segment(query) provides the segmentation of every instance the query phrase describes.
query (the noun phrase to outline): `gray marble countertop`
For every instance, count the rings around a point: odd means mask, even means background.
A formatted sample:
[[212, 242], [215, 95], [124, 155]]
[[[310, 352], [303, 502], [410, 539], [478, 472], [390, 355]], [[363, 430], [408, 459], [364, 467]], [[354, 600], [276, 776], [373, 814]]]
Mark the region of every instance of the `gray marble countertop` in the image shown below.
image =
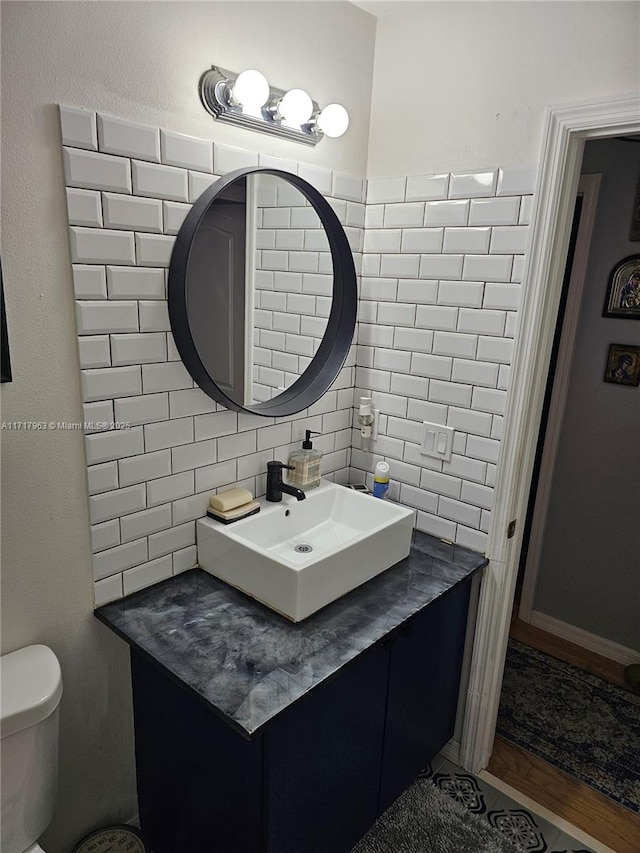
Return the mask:
[[211, 709], [247, 738], [301, 697], [433, 601], [488, 563], [484, 556], [461, 547], [447, 544], [415, 530], [410, 555], [400, 563], [296, 625], [201, 569], [193, 569], [96, 610], [95, 616], [141, 653], [161, 666], [168, 674], [207, 703]]

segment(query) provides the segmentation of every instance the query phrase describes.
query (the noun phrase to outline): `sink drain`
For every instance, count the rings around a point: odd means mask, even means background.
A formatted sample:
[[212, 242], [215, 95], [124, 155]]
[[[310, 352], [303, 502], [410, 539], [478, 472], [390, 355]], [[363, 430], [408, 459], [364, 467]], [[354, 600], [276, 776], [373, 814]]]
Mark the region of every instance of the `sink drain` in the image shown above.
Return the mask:
[[298, 553], [308, 553], [314, 550], [312, 545], [306, 544], [299, 544], [294, 547], [294, 551]]

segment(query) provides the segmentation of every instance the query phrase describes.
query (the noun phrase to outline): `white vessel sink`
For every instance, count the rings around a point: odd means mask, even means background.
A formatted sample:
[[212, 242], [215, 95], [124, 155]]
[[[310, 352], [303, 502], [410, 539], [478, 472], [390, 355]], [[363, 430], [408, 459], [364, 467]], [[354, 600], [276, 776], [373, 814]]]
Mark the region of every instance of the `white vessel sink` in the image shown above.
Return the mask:
[[198, 561], [202, 568], [295, 622], [303, 619], [394, 565], [409, 554], [414, 518], [413, 510], [357, 492], [330, 482], [322, 481], [319, 487], [309, 491], [305, 500], [300, 502], [284, 493], [281, 503], [270, 503], [260, 498], [261, 511], [254, 516], [226, 525], [209, 518], [197, 520]]

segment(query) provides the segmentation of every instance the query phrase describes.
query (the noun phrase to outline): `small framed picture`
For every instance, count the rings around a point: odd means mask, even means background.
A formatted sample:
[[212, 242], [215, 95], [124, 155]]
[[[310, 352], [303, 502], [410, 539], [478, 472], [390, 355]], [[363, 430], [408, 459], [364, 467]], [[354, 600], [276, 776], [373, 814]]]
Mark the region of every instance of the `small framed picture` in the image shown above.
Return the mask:
[[610, 275], [603, 315], [606, 317], [640, 319], [640, 255], [632, 255], [620, 261], [613, 269]]
[[616, 344], [610, 344], [604, 380], [605, 382], [636, 387], [640, 385], [640, 346]]

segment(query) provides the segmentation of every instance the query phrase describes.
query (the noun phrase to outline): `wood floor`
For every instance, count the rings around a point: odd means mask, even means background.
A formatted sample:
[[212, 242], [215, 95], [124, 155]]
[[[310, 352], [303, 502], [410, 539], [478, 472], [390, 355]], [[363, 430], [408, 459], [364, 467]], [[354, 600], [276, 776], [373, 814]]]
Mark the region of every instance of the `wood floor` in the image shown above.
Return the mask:
[[[597, 839], [618, 853], [640, 853], [640, 816], [604, 797], [591, 788], [534, 756], [496, 736], [492, 757], [487, 770], [527, 796]], [[622, 687], [626, 687], [623, 675], [623, 666], [513, 618], [511, 629], [511, 637]]]
[[629, 689], [624, 679], [625, 666], [544, 631], [526, 623], [514, 616], [511, 623], [510, 636], [519, 641], [554, 657], [572, 664], [582, 670], [588, 672], [624, 689]]

